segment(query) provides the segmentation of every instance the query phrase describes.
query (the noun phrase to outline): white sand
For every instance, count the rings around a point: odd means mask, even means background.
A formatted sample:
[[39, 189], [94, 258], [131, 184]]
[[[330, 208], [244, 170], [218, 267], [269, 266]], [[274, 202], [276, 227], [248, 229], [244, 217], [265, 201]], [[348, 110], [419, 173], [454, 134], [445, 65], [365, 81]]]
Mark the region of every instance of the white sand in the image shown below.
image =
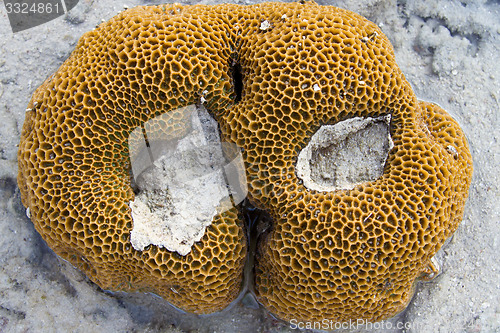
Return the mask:
[[[469, 139], [474, 161], [474, 176], [463, 221], [452, 240], [437, 256], [442, 268], [442, 274], [430, 283], [419, 285], [415, 298], [405, 312], [385, 325], [386, 330], [378, 326], [368, 332], [495, 332], [500, 328], [499, 230], [500, 224], [498, 169], [500, 165], [499, 131], [500, 105], [500, 5], [498, 1], [474, 0], [455, 1], [445, 0], [421, 1], [344, 0], [340, 1], [320, 1], [321, 4], [332, 4], [356, 11], [378, 24], [393, 43], [398, 63], [420, 98], [438, 103], [458, 120]], [[21, 206], [15, 180], [17, 171], [16, 154], [25, 108], [34, 89], [56, 70], [73, 49], [79, 37], [99, 23], [112, 17], [122, 8], [118, 1], [80, 0], [79, 5], [67, 16], [15, 35], [11, 33], [3, 3], [0, 3], [0, 294], [0, 332], [174, 332], [194, 329], [200, 332], [284, 332], [293, 331], [247, 301], [224, 313], [207, 318], [180, 314], [154, 297], [139, 299], [139, 295], [113, 295], [105, 293], [66, 263], [60, 263], [37, 234]], [[125, 2], [130, 7], [148, 2], [140, 0]]]

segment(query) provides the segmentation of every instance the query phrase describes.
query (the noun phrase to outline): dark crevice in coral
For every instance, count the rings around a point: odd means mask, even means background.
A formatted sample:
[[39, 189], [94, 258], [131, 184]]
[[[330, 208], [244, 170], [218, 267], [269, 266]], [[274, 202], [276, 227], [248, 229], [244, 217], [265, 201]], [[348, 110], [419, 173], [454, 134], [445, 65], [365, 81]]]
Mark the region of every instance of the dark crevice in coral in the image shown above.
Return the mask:
[[243, 88], [243, 76], [241, 70], [241, 66], [237, 63], [236, 63], [231, 66], [231, 71], [233, 82], [234, 91], [236, 95], [235, 100], [236, 103], [240, 101], [241, 101]]
[[267, 212], [252, 205], [248, 199], [245, 199], [241, 206], [244, 217], [246, 232], [247, 233], [248, 249], [247, 261], [245, 266], [244, 289], [252, 293], [253, 295], [253, 286], [255, 273], [254, 272], [254, 266], [255, 258], [257, 255], [258, 249], [258, 245], [261, 241], [261, 238], [268, 232], [272, 225], [272, 217]]

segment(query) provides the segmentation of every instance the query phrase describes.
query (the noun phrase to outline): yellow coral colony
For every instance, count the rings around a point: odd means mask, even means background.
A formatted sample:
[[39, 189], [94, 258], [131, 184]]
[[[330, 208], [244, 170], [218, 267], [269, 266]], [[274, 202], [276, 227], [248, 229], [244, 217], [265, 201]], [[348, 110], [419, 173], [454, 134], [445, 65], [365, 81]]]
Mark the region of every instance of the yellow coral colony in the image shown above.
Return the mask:
[[[222, 139], [240, 146], [245, 163], [250, 203], [270, 214], [273, 224], [259, 241], [255, 270], [255, 292], [258, 299], [270, 312], [285, 320], [381, 320], [395, 315], [409, 303], [416, 280], [430, 270], [430, 259], [456, 229], [461, 219], [471, 177], [472, 164], [467, 142], [458, 124], [443, 110], [434, 104], [418, 101], [395, 62], [392, 46], [377, 26], [358, 15], [342, 9], [309, 3], [266, 3], [250, 6], [227, 5], [205, 6], [162, 5], [129, 9], [84, 35], [67, 61], [36, 90], [28, 107], [19, 149], [19, 185], [24, 203], [37, 230], [56, 253], [84, 271], [90, 279], [105, 289], [154, 292], [187, 312], [209, 313], [223, 309], [237, 296], [242, 287], [242, 277], [247, 248], [246, 233], [239, 205], [216, 215], [200, 240], [184, 255], [153, 244], [137, 251], [131, 244], [130, 235], [134, 225], [129, 204], [136, 198], [131, 186], [128, 138], [133, 130], [153, 118], [191, 104], [203, 103], [218, 123]], [[379, 174], [352, 184], [328, 184], [331, 180], [307, 164], [307, 156], [317, 156], [319, 165], [329, 164], [327, 156], [339, 156], [334, 150], [322, 155], [321, 139], [313, 138], [341, 132], [346, 120], [358, 131], [386, 131], [386, 139]], [[241, 74], [241, 92], [235, 90], [235, 67]]]

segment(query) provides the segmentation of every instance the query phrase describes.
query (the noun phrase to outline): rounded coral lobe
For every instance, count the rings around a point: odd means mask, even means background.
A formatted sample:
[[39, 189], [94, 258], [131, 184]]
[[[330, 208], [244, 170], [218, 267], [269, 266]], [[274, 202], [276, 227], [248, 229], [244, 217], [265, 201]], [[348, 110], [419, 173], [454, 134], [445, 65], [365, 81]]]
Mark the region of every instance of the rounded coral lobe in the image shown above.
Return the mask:
[[[157, 246], [140, 238], [134, 248], [130, 237], [138, 216], [133, 207], [148, 210], [142, 216], [153, 214], [150, 200], [138, 191], [131, 160], [142, 139], [130, 139], [133, 133], [145, 134], [148, 148], [154, 140], [166, 140], [184, 131], [184, 122], [171, 122], [182, 108], [201, 104], [217, 122], [219, 139], [237, 146], [243, 159], [249, 203], [269, 215], [271, 224], [259, 238], [254, 270], [255, 293], [259, 302], [280, 319], [308, 321], [327, 319], [339, 322], [360, 319], [375, 321], [391, 317], [407, 307], [417, 279], [430, 271], [431, 258], [460, 224], [472, 174], [472, 163], [467, 142], [458, 124], [441, 107], [418, 100], [395, 62], [392, 46], [377, 26], [358, 15], [342, 9], [309, 3], [265, 3], [249, 6], [228, 5], [202, 6], [159, 5], [129, 9], [84, 35], [69, 59], [34, 92], [24, 124], [19, 149], [19, 183], [22, 199], [37, 230], [56, 253], [79, 268], [104, 289], [154, 292], [185, 311], [205, 314], [224, 309], [242, 291], [248, 243], [242, 205], [233, 200], [227, 208], [203, 213], [211, 219], [204, 229], [196, 229], [193, 245], [167, 248], [160, 239]], [[162, 207], [160, 190], [153, 186], [155, 206]], [[147, 123], [158, 130], [147, 133]]]

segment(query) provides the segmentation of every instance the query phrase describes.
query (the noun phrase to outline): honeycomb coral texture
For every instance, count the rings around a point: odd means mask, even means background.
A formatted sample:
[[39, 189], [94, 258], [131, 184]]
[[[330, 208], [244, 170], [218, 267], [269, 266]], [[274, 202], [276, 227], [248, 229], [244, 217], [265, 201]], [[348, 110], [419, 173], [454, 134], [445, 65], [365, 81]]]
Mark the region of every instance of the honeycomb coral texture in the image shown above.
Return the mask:
[[[417, 280], [429, 271], [430, 259], [456, 229], [462, 217], [473, 167], [466, 139], [456, 122], [440, 106], [418, 101], [395, 61], [392, 46], [377, 26], [358, 15], [342, 9], [308, 3], [266, 3], [250, 6], [227, 5], [205, 6], [162, 5], [129, 9], [84, 35], [69, 59], [34, 92], [25, 120], [19, 150], [19, 184], [24, 205], [29, 208], [36, 229], [55, 252], [85, 272], [89, 278], [104, 289], [154, 292], [185, 311], [205, 314], [224, 309], [241, 291], [248, 244], [241, 206], [216, 215], [204, 235], [186, 257], [153, 245], [139, 252], [130, 245], [130, 233], [133, 226], [129, 204], [135, 197], [131, 187], [128, 139], [131, 131], [157, 116], [201, 101], [219, 124], [222, 138], [242, 148], [251, 204], [269, 214], [273, 223], [259, 239], [254, 270], [255, 293], [259, 302], [280, 319], [343, 321], [362, 318], [374, 321], [391, 317], [407, 306]], [[355, 117], [378, 117], [391, 115], [390, 132], [394, 145], [387, 158], [382, 177], [347, 190], [326, 192], [309, 190], [296, 175], [297, 156], [320, 127]], [[236, 89], [236, 70], [242, 78], [241, 92]]]

